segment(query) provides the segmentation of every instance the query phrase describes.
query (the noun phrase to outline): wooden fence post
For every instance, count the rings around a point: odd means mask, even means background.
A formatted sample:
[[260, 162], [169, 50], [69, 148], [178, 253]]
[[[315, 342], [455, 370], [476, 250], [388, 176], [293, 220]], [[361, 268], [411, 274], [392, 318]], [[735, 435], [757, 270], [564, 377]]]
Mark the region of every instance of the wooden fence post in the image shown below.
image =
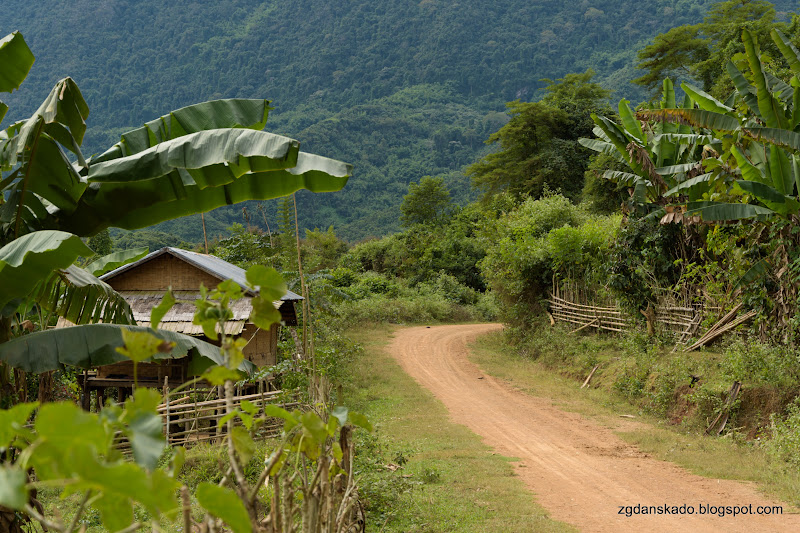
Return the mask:
[[163, 389], [164, 403], [166, 404], [165, 423], [165, 434], [167, 445], [171, 444], [170, 443], [170, 402], [168, 380], [168, 376], [164, 376], [164, 382]]

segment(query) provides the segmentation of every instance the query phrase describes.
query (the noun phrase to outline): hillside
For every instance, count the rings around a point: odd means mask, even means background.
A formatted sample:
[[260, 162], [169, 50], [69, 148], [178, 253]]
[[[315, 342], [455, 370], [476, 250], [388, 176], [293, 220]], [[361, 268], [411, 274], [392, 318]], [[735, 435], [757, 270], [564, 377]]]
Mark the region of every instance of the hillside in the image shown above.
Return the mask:
[[[446, 174], [456, 197], [465, 202], [471, 193], [459, 170], [486, 150], [482, 141], [503, 122], [505, 101], [538, 99], [542, 78], [556, 78], [592, 67], [615, 98], [643, 99], [643, 93], [627, 82], [635, 75], [635, 53], [655, 35], [673, 26], [700, 20], [711, 0], [583, 2], [476, 0], [458, 2], [393, 0], [379, 3], [353, 0], [333, 4], [319, 0], [281, 1], [231, 0], [226, 2], [142, 0], [75, 0], [71, 2], [7, 0], [4, 4], [0, 33], [21, 30], [38, 59], [25, 85], [11, 99], [8, 121], [32, 112], [58, 78], [69, 75], [78, 82], [91, 109], [85, 152], [97, 152], [117, 140], [119, 133], [173, 109], [195, 102], [219, 97], [266, 97], [276, 106], [267, 129], [299, 138], [308, 150], [354, 163], [356, 170], [346, 191], [337, 195], [301, 195], [301, 220], [307, 227], [335, 225], [342, 236], [352, 240], [397, 230], [398, 207], [408, 183], [426, 175]], [[213, 233], [241, 218], [241, 206], [221, 209], [209, 216]], [[199, 224], [172, 223], [167, 229], [193, 241], [200, 238]]]

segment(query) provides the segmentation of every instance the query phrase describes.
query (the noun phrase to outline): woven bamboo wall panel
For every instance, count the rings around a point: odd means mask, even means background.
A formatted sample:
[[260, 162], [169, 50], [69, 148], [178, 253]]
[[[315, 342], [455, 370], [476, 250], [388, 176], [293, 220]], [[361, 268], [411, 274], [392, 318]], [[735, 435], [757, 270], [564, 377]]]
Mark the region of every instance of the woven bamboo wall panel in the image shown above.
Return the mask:
[[259, 367], [268, 366], [272, 366], [276, 364], [278, 325], [274, 323], [269, 330], [257, 330], [256, 326], [252, 324], [247, 324], [242, 332], [241, 338], [250, 340], [243, 351], [245, 357]]
[[168, 254], [164, 254], [134, 268], [113, 277], [107, 281], [116, 291], [142, 291], [157, 290], [164, 291], [171, 286], [173, 290], [198, 290], [201, 284], [209, 288], [218, 285], [220, 280], [201, 270], [187, 263]]

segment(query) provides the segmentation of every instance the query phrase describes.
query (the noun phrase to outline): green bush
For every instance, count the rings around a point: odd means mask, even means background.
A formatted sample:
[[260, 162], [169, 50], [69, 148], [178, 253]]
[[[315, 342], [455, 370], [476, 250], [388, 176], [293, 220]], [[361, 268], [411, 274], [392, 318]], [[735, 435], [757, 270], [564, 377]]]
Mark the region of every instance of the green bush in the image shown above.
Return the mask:
[[800, 381], [800, 354], [795, 350], [786, 346], [771, 346], [755, 341], [737, 340], [724, 350], [721, 365], [721, 371], [726, 378], [731, 381], [735, 380], [753, 385], [769, 385], [777, 387], [792, 386]]
[[776, 458], [786, 462], [796, 467], [800, 467], [800, 396], [788, 407], [786, 416], [782, 417], [775, 415], [771, 415], [771, 439], [766, 441], [765, 446], [769, 453]]
[[441, 270], [438, 275], [431, 282], [424, 282], [418, 285], [419, 291], [423, 294], [436, 294], [450, 301], [464, 305], [473, 305], [477, 303], [479, 294], [478, 292], [462, 284], [453, 276]]
[[349, 326], [366, 323], [383, 323], [406, 324], [442, 322], [458, 322], [473, 321], [479, 318], [477, 312], [470, 308], [459, 305], [436, 294], [424, 295], [417, 294], [410, 296], [388, 297], [384, 295], [375, 295], [361, 300], [343, 302], [338, 308], [339, 319], [343, 326]]
[[620, 218], [588, 214], [582, 207], [573, 205], [563, 196], [553, 195], [537, 200], [527, 200], [489, 226], [483, 233], [484, 238], [494, 244], [487, 248], [487, 254], [480, 264], [485, 279], [502, 304], [500, 317], [514, 328], [524, 328], [531, 324], [533, 317], [541, 311], [540, 305], [554, 279], [577, 278], [590, 282], [601, 281], [600, 276], [604, 271], [609, 248], [619, 225]]

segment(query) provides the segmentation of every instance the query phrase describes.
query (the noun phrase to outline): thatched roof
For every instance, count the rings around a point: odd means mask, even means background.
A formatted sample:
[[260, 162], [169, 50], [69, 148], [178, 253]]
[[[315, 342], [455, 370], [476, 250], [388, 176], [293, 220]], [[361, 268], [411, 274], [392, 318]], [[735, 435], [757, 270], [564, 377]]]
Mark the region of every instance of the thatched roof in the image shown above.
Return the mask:
[[[194, 301], [200, 297], [200, 293], [195, 291], [172, 291], [178, 301], [163, 317], [159, 326], [160, 329], [182, 333], [189, 335], [202, 335], [203, 331], [201, 326], [192, 323], [195, 310]], [[137, 324], [143, 326], [150, 326], [150, 311], [162, 301], [163, 293], [156, 291], [121, 291], [120, 293], [130, 306]], [[232, 335], [237, 335], [241, 333], [252, 312], [251, 298], [243, 298], [229, 303], [230, 309], [233, 313], [233, 318], [227, 322], [225, 334]], [[282, 302], [278, 301], [273, 303], [278, 309]]]

